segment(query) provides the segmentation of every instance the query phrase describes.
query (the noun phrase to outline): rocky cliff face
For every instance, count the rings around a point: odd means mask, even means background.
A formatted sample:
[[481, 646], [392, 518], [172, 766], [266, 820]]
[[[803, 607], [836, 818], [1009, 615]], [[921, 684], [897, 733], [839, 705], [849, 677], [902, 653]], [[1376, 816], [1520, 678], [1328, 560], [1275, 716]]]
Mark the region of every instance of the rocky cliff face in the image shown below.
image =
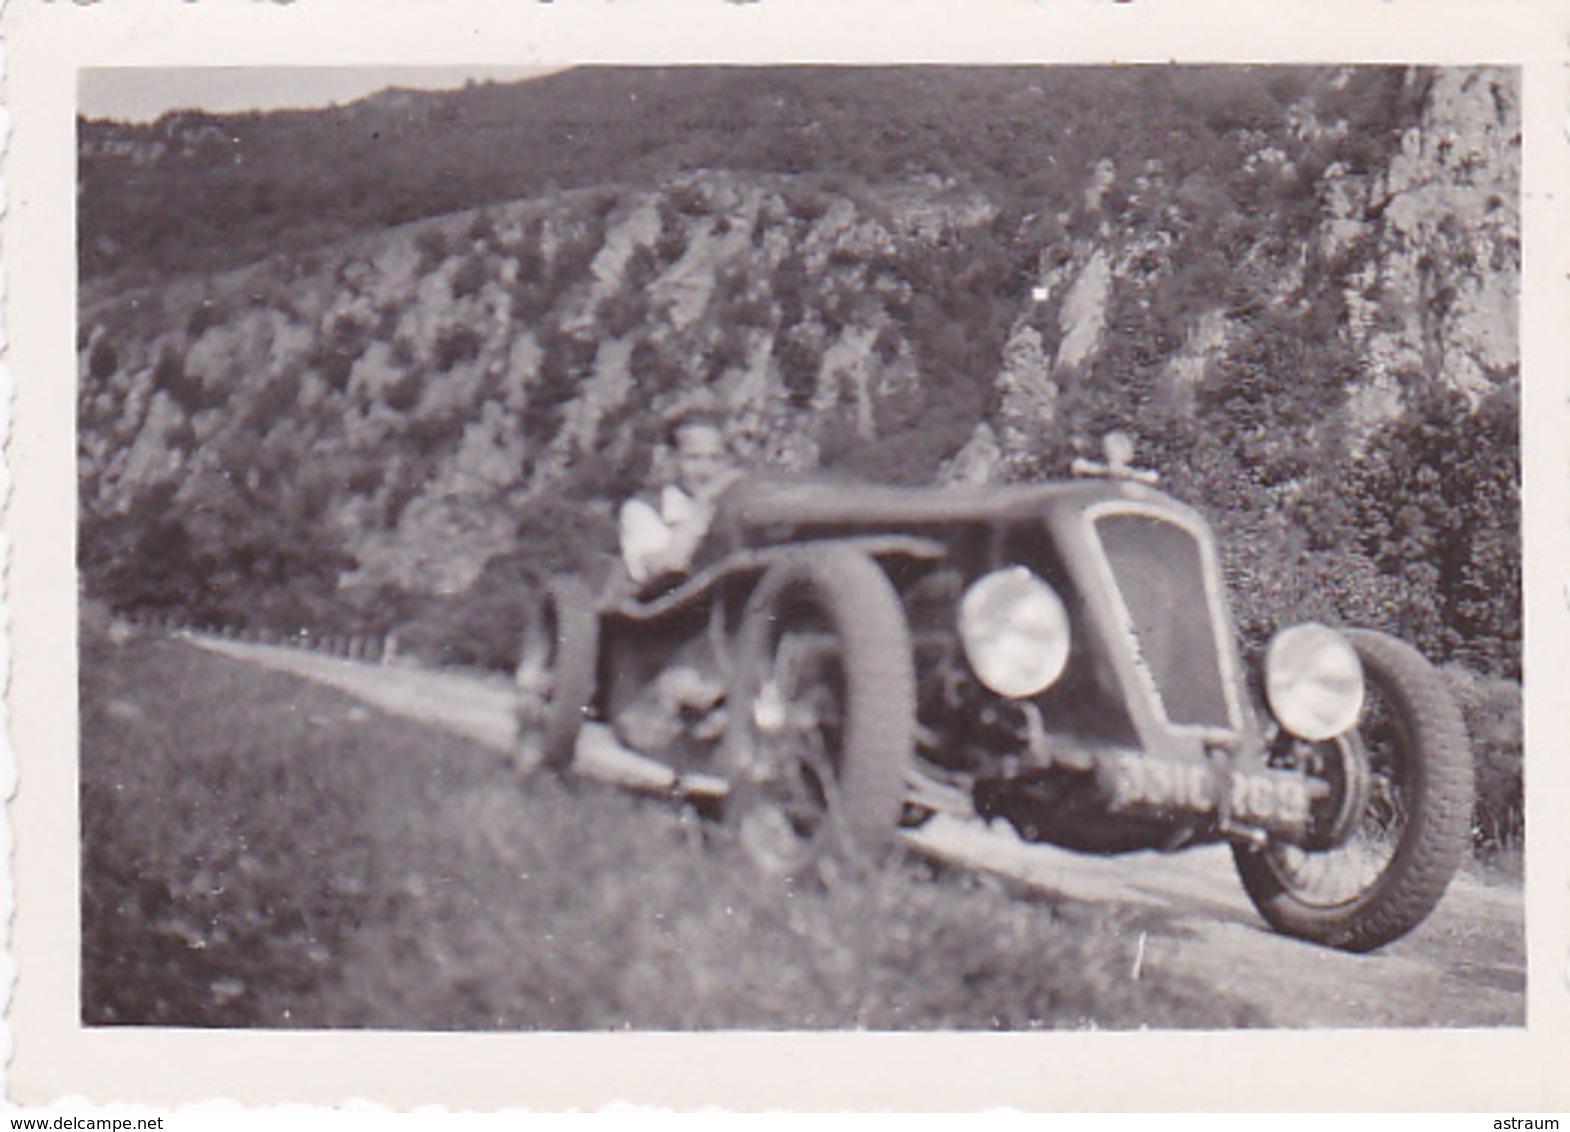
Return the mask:
[[1473, 403], [1519, 374], [1518, 316], [1521, 255], [1520, 206], [1521, 119], [1516, 74], [1510, 70], [1443, 71], [1427, 79], [1421, 122], [1404, 132], [1384, 174], [1363, 184], [1342, 177], [1325, 189], [1333, 211], [1323, 238], [1333, 245], [1365, 240], [1373, 249], [1356, 277], [1357, 289], [1348, 294], [1349, 333], [1367, 364], [1369, 391], [1397, 389], [1419, 377], [1463, 391]]
[[[1403, 97], [1421, 110], [1381, 163], [1358, 170], [1332, 155], [1349, 134], [1346, 119], [1322, 119], [1313, 98], [1292, 107], [1284, 133], [1271, 137], [1244, 130], [1234, 138], [1238, 171], [1273, 187], [1311, 195], [1318, 205], [1299, 245], [1284, 248], [1275, 229], [1240, 249], [1231, 266], [1234, 286], [1192, 289], [1186, 310], [1170, 327], [1176, 339], [1159, 360], [1161, 395], [1182, 403], [1262, 306], [1289, 309], [1324, 304], [1358, 368], [1348, 391], [1352, 430], [1360, 436], [1400, 414], [1411, 390], [1437, 386], [1461, 391], [1472, 404], [1516, 381], [1519, 372], [1520, 186], [1521, 121], [1516, 73], [1504, 68], [1408, 73]], [[1030, 296], [1015, 322], [998, 372], [999, 408], [992, 422], [980, 426], [966, 462], [974, 479], [977, 455], [997, 448], [985, 475], [999, 477], [1026, 466], [1057, 424], [1055, 409], [1063, 388], [1088, 381], [1112, 386], [1125, 376], [1100, 370], [1118, 309], [1150, 310], [1197, 243], [1224, 235], [1195, 224], [1208, 190], [1195, 176], [1174, 187], [1159, 160], [1131, 174], [1104, 160], [1092, 167], [1080, 215], [1060, 214], [1065, 227], [1078, 219], [1082, 234], [1044, 251]], [[1116, 192], [1124, 201], [1119, 216], [1109, 215], [1108, 196]], [[1329, 87], [1343, 90], [1351, 75], [1343, 72]]]
[[305, 262], [278, 261], [90, 303], [83, 311], [82, 396], [83, 506], [88, 514], [124, 514], [157, 483], [177, 483], [173, 506], [200, 511], [213, 491], [249, 493], [259, 504], [284, 481], [315, 484], [322, 519], [360, 564], [345, 585], [382, 583], [443, 593], [464, 588], [488, 559], [513, 544], [518, 516], [531, 498], [560, 491], [576, 476], [610, 477], [606, 490], [636, 488], [659, 420], [695, 401], [724, 410], [737, 447], [753, 465], [796, 470], [818, 466], [825, 444], [844, 446], [878, 440], [891, 415], [907, 414], [924, 399], [913, 347], [893, 314], [915, 300], [911, 265], [930, 241], [985, 227], [992, 214], [985, 202], [941, 184], [920, 183], [861, 199], [800, 192], [787, 183], [713, 172], [646, 190], [593, 194], [451, 216], [327, 250]]
[[[220, 273], [194, 274], [129, 289], [98, 281], [83, 292], [80, 351], [81, 504], [85, 523], [120, 521], [156, 499], [198, 543], [284, 513], [349, 557], [338, 583], [352, 594], [388, 584], [410, 591], [458, 593], [517, 542], [534, 501], [569, 496], [600, 508], [648, 481], [661, 420], [691, 401], [723, 410], [736, 448], [754, 465], [791, 469], [833, 466], [893, 480], [982, 482], [1062, 473], [1065, 454], [1094, 443], [1093, 431], [1211, 412], [1266, 323], [1351, 363], [1337, 388], [1353, 444], [1402, 412], [1416, 389], [1450, 387], [1475, 402], [1517, 380], [1520, 110], [1511, 70], [1412, 71], [1398, 89], [1351, 71], [1326, 76], [1275, 120], [1246, 117], [1204, 136], [1204, 161], [1169, 148], [1139, 159], [1039, 153], [1031, 160], [1083, 161], [1072, 191], [1021, 217], [964, 177], [924, 174], [835, 181], [710, 169], [455, 213]], [[1389, 99], [1374, 115], [1358, 99]]]

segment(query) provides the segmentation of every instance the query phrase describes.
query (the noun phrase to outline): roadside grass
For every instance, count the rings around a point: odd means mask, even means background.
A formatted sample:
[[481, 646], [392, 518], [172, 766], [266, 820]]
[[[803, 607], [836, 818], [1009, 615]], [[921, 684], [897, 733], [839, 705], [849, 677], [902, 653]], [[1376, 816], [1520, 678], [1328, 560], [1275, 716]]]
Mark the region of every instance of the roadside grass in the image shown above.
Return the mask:
[[83, 1019], [89, 1025], [132, 1024], [447, 1030], [962, 1029], [1226, 1027], [1264, 1022], [1253, 1009], [1150, 963], [1135, 978], [1136, 925], [1129, 909], [1014, 898], [984, 877], [907, 862], [794, 889], [764, 885], [704, 821], [667, 803], [545, 777], [519, 783], [499, 753], [437, 730], [387, 718], [338, 693], [149, 634], [111, 640], [100, 626], [83, 625], [81, 704]]

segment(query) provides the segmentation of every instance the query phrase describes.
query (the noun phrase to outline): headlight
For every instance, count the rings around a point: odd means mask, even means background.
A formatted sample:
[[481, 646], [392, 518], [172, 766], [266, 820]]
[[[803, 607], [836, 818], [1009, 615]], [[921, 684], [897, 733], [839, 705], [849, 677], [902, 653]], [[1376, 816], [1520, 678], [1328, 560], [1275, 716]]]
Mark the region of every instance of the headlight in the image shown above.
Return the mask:
[[1314, 742], [1326, 741], [1350, 729], [1357, 721], [1364, 699], [1363, 673], [1355, 650], [1342, 635], [1323, 625], [1308, 622], [1285, 630], [1273, 637], [1265, 658], [1266, 694], [1272, 713], [1283, 728], [1295, 736]]
[[1062, 601], [1048, 584], [1021, 565], [990, 573], [969, 586], [960, 603], [959, 628], [967, 659], [982, 684], [1000, 695], [1017, 698], [1036, 694], [1052, 684], [1062, 674], [1068, 658], [1070, 638], [1068, 616]]

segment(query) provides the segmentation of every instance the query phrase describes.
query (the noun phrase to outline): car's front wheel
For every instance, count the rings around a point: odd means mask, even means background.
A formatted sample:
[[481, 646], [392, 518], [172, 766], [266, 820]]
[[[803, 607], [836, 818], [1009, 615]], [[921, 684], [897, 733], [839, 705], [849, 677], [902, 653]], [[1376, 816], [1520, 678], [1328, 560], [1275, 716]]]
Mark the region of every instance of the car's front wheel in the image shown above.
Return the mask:
[[[1441, 898], [1468, 847], [1473, 790], [1471, 756], [1462, 717], [1440, 674], [1415, 650], [1393, 637], [1370, 631], [1347, 632], [1362, 665], [1366, 684], [1365, 706], [1355, 731], [1335, 741], [1340, 765], [1356, 768], [1317, 809], [1321, 823], [1336, 830], [1333, 844], [1311, 850], [1278, 843], [1261, 849], [1239, 846], [1234, 850], [1244, 888], [1267, 922], [1283, 933], [1352, 951], [1369, 951], [1403, 936], [1426, 918]], [[1349, 797], [1357, 812], [1336, 812]]]
[[903, 804], [915, 732], [915, 685], [909, 628], [897, 592], [875, 560], [849, 548], [828, 545], [804, 548], [765, 573], [749, 598], [737, 643], [725, 746], [730, 787], [725, 819], [752, 860], [768, 873], [794, 873], [835, 849], [860, 857], [875, 857], [893, 844]]

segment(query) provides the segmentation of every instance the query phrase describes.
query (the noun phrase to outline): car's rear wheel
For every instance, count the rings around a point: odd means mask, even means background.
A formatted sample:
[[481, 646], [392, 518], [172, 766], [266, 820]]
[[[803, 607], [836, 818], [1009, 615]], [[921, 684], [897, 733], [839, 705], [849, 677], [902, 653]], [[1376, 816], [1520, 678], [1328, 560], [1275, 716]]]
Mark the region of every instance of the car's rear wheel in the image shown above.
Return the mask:
[[542, 765], [564, 770], [572, 762], [585, 709], [594, 701], [598, 655], [598, 620], [590, 587], [576, 576], [562, 575], [553, 579], [534, 599], [523, 635], [515, 678], [517, 693], [515, 760], [519, 770], [527, 773]]
[[730, 781], [725, 820], [751, 859], [766, 873], [793, 874], [820, 860], [825, 852], [875, 860], [893, 845], [902, 808], [915, 733], [915, 685], [909, 628], [898, 595], [877, 562], [847, 547], [807, 547], [765, 573], [749, 599], [739, 635], [724, 753]]
[[[1313, 850], [1278, 843], [1261, 849], [1239, 846], [1234, 851], [1244, 888], [1265, 919], [1282, 933], [1353, 951], [1369, 951], [1403, 936], [1428, 916], [1442, 896], [1469, 845], [1473, 769], [1462, 717], [1440, 674], [1412, 648], [1386, 634], [1351, 630], [1346, 634], [1358, 653], [1366, 681], [1365, 707], [1355, 731], [1339, 740], [1326, 762], [1358, 769], [1359, 784], [1347, 773], [1331, 796], [1316, 805], [1316, 821], [1335, 830], [1334, 844]], [[1358, 812], [1345, 814], [1343, 791], [1351, 791]]]

